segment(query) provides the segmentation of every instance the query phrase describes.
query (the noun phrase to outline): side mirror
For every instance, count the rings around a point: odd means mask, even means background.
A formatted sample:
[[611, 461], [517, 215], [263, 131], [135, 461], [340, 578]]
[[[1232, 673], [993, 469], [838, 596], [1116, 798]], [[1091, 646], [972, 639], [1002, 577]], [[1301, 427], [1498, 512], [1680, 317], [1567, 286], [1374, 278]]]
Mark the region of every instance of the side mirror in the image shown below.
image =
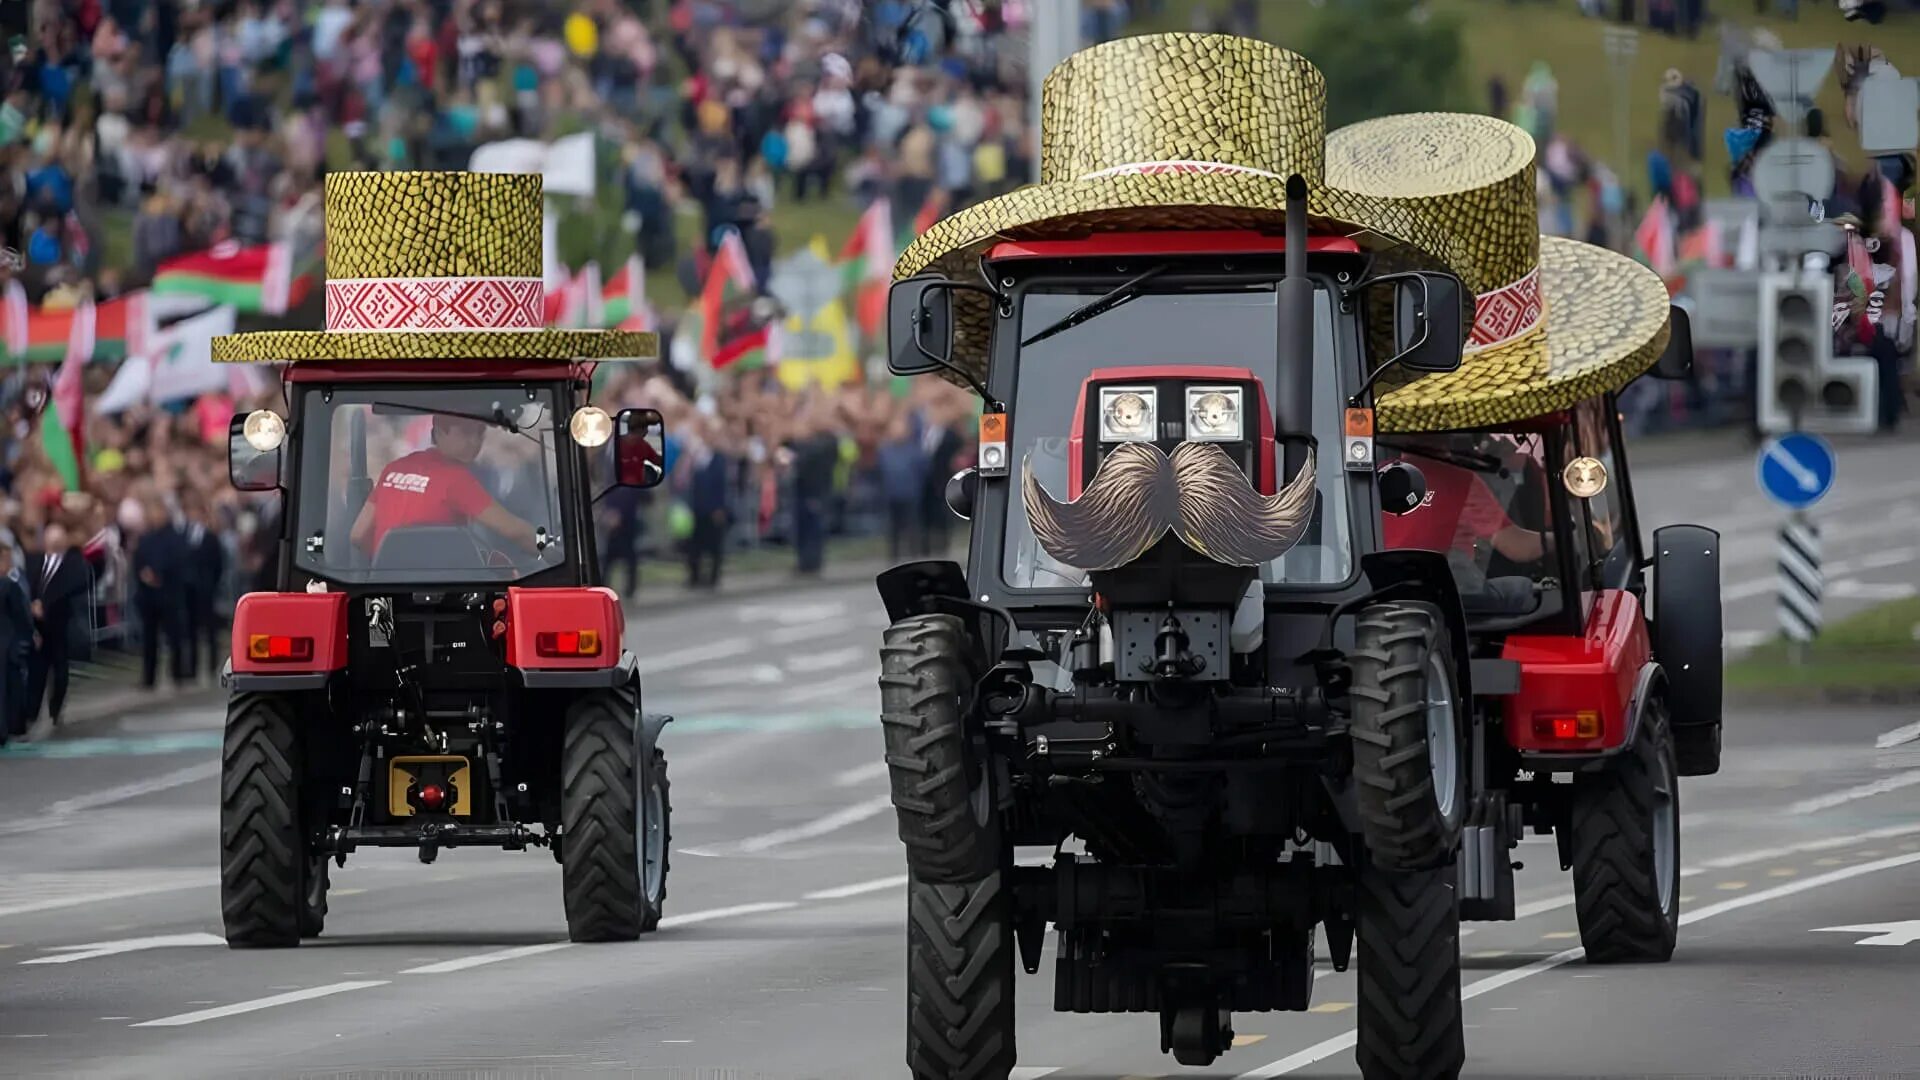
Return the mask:
[[229, 478], [237, 491], [260, 492], [276, 490], [281, 484], [281, 451], [285, 436], [285, 423], [277, 414], [267, 410], [258, 410], [245, 416], [235, 415], [230, 422], [229, 437]]
[[1399, 516], [1412, 512], [1422, 504], [1427, 494], [1427, 487], [1424, 474], [1416, 467], [1401, 460], [1387, 465], [1378, 472], [1376, 483], [1383, 512]]
[[970, 520], [973, 512], [978, 490], [979, 474], [977, 468], [969, 468], [958, 472], [949, 478], [945, 488], [945, 501], [950, 510], [961, 519]]
[[1681, 380], [1690, 377], [1693, 364], [1693, 348], [1690, 329], [1690, 318], [1685, 309], [1675, 305], [1670, 308], [1670, 335], [1665, 350], [1652, 368], [1652, 375], [1663, 380]]
[[1462, 317], [1463, 282], [1451, 274], [1423, 271], [1396, 276], [1395, 301], [1396, 339], [1402, 350], [1392, 362], [1410, 371], [1429, 373], [1443, 373], [1457, 370], [1461, 364], [1466, 335]]
[[664, 424], [660, 412], [649, 408], [627, 408], [618, 413], [615, 419], [614, 443], [616, 466], [616, 483], [622, 486], [649, 488], [659, 485], [665, 479], [664, 448]]
[[950, 281], [938, 274], [922, 274], [891, 285], [888, 297], [888, 352], [890, 373], [903, 376], [927, 373], [945, 366], [953, 353], [952, 293]]

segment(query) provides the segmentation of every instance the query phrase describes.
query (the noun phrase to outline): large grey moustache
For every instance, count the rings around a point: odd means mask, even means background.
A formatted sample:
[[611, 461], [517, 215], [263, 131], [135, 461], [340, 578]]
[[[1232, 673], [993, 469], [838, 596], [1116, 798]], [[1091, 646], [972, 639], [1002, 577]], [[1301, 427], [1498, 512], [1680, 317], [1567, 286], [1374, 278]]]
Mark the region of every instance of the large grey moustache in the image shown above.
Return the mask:
[[1023, 460], [1022, 487], [1029, 523], [1041, 548], [1059, 562], [1086, 571], [1111, 570], [1139, 558], [1170, 530], [1195, 551], [1225, 565], [1256, 566], [1286, 554], [1304, 535], [1315, 500], [1315, 455], [1311, 452], [1292, 480], [1274, 496], [1262, 496], [1217, 443], [1182, 443], [1169, 458], [1151, 443], [1124, 443], [1108, 456], [1076, 501], [1060, 502], [1048, 495], [1033, 474], [1030, 458]]

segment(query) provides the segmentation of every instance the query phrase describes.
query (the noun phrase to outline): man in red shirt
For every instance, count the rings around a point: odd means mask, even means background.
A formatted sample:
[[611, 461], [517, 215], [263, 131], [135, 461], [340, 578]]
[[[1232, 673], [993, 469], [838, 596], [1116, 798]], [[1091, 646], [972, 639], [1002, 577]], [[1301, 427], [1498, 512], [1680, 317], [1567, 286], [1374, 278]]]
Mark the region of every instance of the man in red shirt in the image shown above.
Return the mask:
[[487, 424], [471, 418], [436, 413], [432, 427], [433, 447], [398, 458], [384, 468], [350, 534], [354, 545], [369, 554], [377, 553], [388, 532], [396, 528], [481, 524], [530, 552], [537, 549], [533, 526], [502, 507], [467, 467], [476, 460], [484, 442]]
[[[1405, 514], [1382, 516], [1382, 537], [1385, 548], [1434, 550], [1449, 555], [1464, 601], [1470, 609], [1488, 608], [1502, 610], [1522, 608], [1531, 601], [1532, 582], [1528, 579], [1488, 578], [1475, 548], [1483, 540], [1512, 562], [1524, 564], [1540, 561], [1553, 550], [1553, 534], [1515, 526], [1484, 479], [1468, 468], [1442, 460], [1454, 444], [1443, 435], [1430, 442], [1419, 439], [1405, 440], [1404, 459], [1423, 474], [1427, 492], [1420, 505]], [[1476, 455], [1488, 452], [1478, 446], [1461, 448]], [[1434, 457], [1422, 452], [1422, 447], [1431, 447]], [[1520, 597], [1522, 583], [1528, 596]]]

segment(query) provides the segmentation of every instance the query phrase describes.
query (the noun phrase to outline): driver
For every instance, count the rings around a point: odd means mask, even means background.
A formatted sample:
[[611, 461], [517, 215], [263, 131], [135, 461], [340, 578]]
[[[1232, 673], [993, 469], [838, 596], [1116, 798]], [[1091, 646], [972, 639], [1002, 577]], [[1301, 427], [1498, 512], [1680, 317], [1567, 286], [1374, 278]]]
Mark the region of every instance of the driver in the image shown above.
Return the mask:
[[436, 413], [432, 425], [432, 447], [398, 458], [384, 468], [352, 529], [351, 538], [356, 547], [370, 554], [375, 553], [388, 532], [396, 528], [481, 524], [528, 551], [537, 551], [535, 531], [526, 521], [502, 507], [470, 470], [484, 444], [488, 424], [476, 419]]
[[[1405, 514], [1382, 516], [1382, 539], [1386, 548], [1431, 550], [1448, 554], [1461, 588], [1463, 601], [1476, 608], [1486, 606], [1501, 610], [1524, 610], [1532, 599], [1532, 582], [1524, 578], [1487, 578], [1475, 551], [1482, 541], [1514, 563], [1526, 564], [1540, 561], [1554, 550], [1553, 534], [1516, 526], [1484, 479], [1472, 469], [1447, 461], [1456, 444], [1446, 437], [1402, 439], [1403, 454], [1416, 458], [1428, 490], [1420, 505]], [[1495, 447], [1461, 447], [1475, 453], [1490, 453]]]

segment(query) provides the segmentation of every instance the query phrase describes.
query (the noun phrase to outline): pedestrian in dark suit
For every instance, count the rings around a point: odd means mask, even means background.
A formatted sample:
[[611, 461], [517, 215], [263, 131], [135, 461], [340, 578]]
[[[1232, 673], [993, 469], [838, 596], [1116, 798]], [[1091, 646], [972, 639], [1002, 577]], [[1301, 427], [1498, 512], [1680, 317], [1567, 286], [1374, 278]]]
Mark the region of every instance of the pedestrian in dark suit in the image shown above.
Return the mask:
[[182, 639], [189, 598], [185, 532], [172, 523], [164, 508], [156, 502], [147, 509], [147, 527], [135, 543], [130, 565], [134, 576], [134, 601], [142, 626], [142, 687], [151, 690], [157, 685], [159, 653], [163, 637], [167, 643], [174, 680], [183, 685], [193, 673]]
[[215, 602], [226, 567], [226, 554], [204, 501], [196, 499], [190, 504], [184, 540], [186, 607], [186, 667], [191, 677], [200, 670], [203, 650], [205, 664], [210, 674], [217, 676], [224, 658], [215, 613]]
[[25, 734], [27, 725], [26, 698], [27, 683], [23, 666], [16, 664], [15, 655], [31, 648], [34, 629], [25, 583], [13, 563], [13, 552], [10, 545], [0, 544], [0, 744]]
[[28, 574], [31, 613], [34, 623], [34, 650], [30, 667], [28, 697], [31, 718], [37, 721], [43, 700], [49, 716], [57, 725], [63, 710], [69, 682], [70, 638], [75, 617], [90, 600], [91, 571], [79, 546], [69, 541], [64, 527], [56, 523], [44, 527], [42, 552], [30, 559]]

